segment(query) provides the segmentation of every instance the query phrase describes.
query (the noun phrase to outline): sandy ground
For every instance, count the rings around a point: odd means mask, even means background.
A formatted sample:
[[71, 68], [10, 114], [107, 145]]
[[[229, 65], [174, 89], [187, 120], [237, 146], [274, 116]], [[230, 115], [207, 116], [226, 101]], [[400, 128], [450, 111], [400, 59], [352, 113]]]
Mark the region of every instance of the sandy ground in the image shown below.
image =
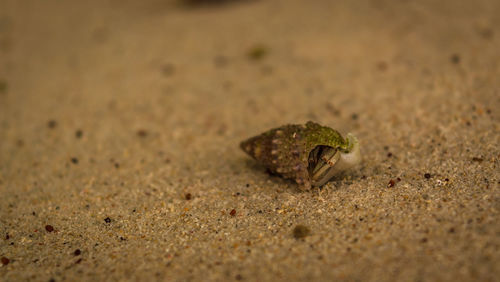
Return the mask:
[[[176, 1], [72, 1], [0, 0], [0, 281], [126, 280], [205, 281], [336, 281], [500, 281], [499, 169], [500, 145], [500, 1], [325, 1], [271, 0], [229, 2], [218, 5], [183, 5]], [[365, 159], [359, 167], [319, 189], [303, 192], [294, 183], [269, 174], [239, 149], [239, 141], [276, 126], [312, 120], [358, 136]], [[294, 238], [293, 229], [299, 224], [311, 231], [302, 238]]]

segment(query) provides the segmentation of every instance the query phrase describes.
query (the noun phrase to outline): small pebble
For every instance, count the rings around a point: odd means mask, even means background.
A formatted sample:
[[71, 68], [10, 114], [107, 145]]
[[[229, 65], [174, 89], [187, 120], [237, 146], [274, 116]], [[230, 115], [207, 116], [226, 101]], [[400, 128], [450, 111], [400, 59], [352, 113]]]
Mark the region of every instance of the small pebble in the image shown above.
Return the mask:
[[74, 157], [72, 159], [71, 157], [71, 162], [74, 164], [78, 164], [78, 159]]
[[310, 229], [307, 227], [303, 225], [297, 225], [293, 230], [293, 234], [294, 238], [298, 239], [303, 238], [309, 235], [310, 233]]
[[427, 179], [431, 178], [431, 174], [430, 173], [426, 173], [425, 172], [424, 177]]
[[191, 200], [192, 198], [192, 197], [191, 193], [187, 193], [186, 195], [185, 193], [185, 199], [187, 200]]
[[376, 66], [379, 71], [383, 71], [382, 72], [387, 70], [388, 66], [388, 64], [386, 62], [382, 61], [381, 61], [377, 63]]
[[1, 262], [4, 266], [5, 265], [9, 264], [10, 260], [8, 258], [4, 257], [1, 258]]
[[0, 80], [0, 94], [6, 93], [8, 88], [7, 82], [2, 80]]
[[54, 227], [51, 225], [46, 225], [45, 228], [47, 232], [53, 232], [54, 231]]
[[24, 141], [21, 139], [20, 139], [16, 141], [16, 145], [19, 147], [23, 147], [24, 145]]
[[173, 64], [168, 63], [164, 65], [163, 65], [161, 69], [162, 74], [167, 77], [173, 75], [175, 71], [175, 68]]
[[80, 249], [76, 249], [73, 254], [76, 256], [79, 256], [81, 254], [81, 250]]
[[142, 129], [137, 131], [137, 135], [140, 137], [146, 137], [148, 134], [149, 133], [145, 130]]
[[459, 64], [460, 62], [460, 56], [458, 54], [454, 54], [450, 57], [450, 61], [454, 64]]
[[230, 215], [233, 216], [237, 215], [236, 214], [236, 210], [234, 209], [233, 209], [230, 211]]
[[83, 135], [83, 131], [81, 130], [77, 130], [75, 133], [75, 137], [77, 138], [81, 138]]
[[268, 49], [266, 47], [260, 46], [255, 46], [257, 47], [253, 47], [248, 53], [249, 60], [250, 59], [255, 60], [260, 60], [264, 58], [268, 53]]
[[395, 180], [391, 179], [388, 184], [387, 187], [390, 187], [388, 188], [394, 187], [396, 183]]
[[52, 129], [56, 127], [57, 126], [57, 122], [54, 120], [49, 120], [47, 124], [50, 129]]
[[107, 223], [111, 223], [111, 219], [108, 217], [103, 220]]

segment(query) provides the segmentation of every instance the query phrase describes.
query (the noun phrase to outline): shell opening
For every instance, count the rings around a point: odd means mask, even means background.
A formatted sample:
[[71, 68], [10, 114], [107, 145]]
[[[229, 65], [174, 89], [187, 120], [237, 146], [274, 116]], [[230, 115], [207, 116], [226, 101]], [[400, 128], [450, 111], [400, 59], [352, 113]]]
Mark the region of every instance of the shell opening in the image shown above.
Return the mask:
[[318, 146], [310, 152], [308, 162], [309, 160], [308, 168], [309, 176], [313, 185], [315, 186], [319, 186], [323, 185], [336, 175], [358, 164], [361, 160], [361, 155], [357, 138], [348, 133], [347, 137], [348, 147], [348, 151], [340, 151], [328, 146]]
[[311, 179], [313, 185], [320, 186], [327, 182], [332, 176], [331, 171], [341, 156], [340, 151], [331, 147], [321, 145], [316, 147], [310, 152], [308, 162], [309, 162], [308, 167], [309, 178]]

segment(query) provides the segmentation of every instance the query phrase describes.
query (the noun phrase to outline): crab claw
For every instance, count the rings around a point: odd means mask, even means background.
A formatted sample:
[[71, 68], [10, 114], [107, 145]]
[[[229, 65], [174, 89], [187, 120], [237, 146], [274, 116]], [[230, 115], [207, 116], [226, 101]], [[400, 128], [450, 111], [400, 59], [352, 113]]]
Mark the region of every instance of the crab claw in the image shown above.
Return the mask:
[[317, 164], [311, 175], [312, 183], [315, 186], [321, 186], [323, 185], [336, 175], [358, 164], [361, 160], [361, 156], [360, 152], [359, 145], [357, 138], [351, 134], [348, 134], [347, 137], [348, 145], [348, 149], [344, 151], [331, 151], [326, 150], [326, 153], [322, 156], [323, 162]]

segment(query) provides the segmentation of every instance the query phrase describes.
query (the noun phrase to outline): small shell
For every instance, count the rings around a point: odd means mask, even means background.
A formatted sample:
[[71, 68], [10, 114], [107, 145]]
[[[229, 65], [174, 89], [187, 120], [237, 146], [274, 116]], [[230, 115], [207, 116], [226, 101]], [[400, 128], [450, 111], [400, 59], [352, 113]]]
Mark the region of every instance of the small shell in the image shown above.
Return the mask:
[[321, 186], [329, 180], [339, 171], [350, 167], [360, 161], [359, 146], [357, 140], [354, 136], [350, 135], [345, 139], [335, 130], [328, 127], [325, 127], [313, 122], [308, 122], [304, 125], [287, 125], [277, 128], [268, 131], [244, 141], [239, 145], [243, 150], [272, 172], [280, 175], [288, 179], [293, 179], [304, 189], [309, 189], [313, 186]]

